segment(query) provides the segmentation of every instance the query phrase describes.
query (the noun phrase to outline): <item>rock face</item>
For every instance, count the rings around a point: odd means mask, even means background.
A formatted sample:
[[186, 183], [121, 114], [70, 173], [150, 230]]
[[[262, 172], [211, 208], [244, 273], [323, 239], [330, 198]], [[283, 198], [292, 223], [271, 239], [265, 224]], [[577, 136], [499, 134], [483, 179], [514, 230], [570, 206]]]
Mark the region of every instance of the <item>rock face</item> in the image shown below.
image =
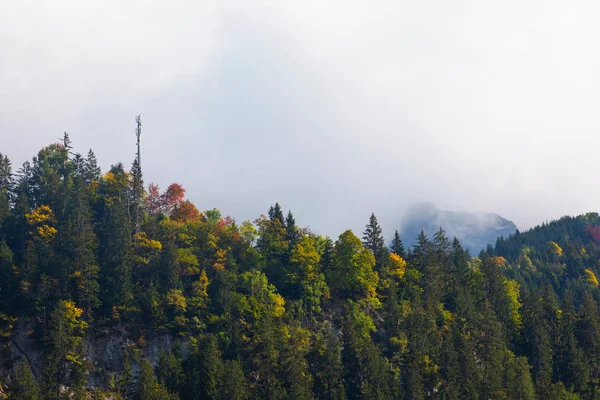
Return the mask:
[[[112, 376], [118, 377], [122, 372], [127, 349], [133, 346], [140, 349], [142, 355], [149, 360], [153, 367], [157, 365], [161, 352], [171, 350], [175, 342], [179, 342], [181, 352], [185, 357], [189, 352], [189, 344], [187, 340], [174, 337], [168, 334], [152, 335], [146, 339], [143, 345], [131, 342], [127, 337], [127, 333], [122, 329], [117, 327], [111, 330], [108, 334], [101, 337], [87, 336], [84, 341], [85, 357], [90, 369], [87, 379], [87, 386], [91, 389], [108, 389], [107, 384]], [[43, 374], [43, 349], [39, 341], [33, 337], [34, 330], [39, 324], [27, 318], [23, 318], [16, 324], [9, 351], [0, 355], [0, 376], [5, 378], [14, 375], [14, 362], [21, 359], [27, 359], [32, 368], [32, 372], [37, 380], [41, 382]], [[137, 374], [137, 366], [134, 362], [133, 373]]]
[[515, 232], [517, 228], [514, 223], [496, 214], [490, 213], [471, 213], [440, 210], [434, 205], [430, 203], [420, 203], [410, 207], [402, 222], [400, 233], [405, 244], [409, 247], [415, 244], [417, 235], [423, 230], [431, 240], [436, 231], [441, 227], [445, 230], [449, 238], [457, 237], [463, 246], [469, 250], [472, 255], [476, 255], [489, 244], [494, 244], [499, 236], [507, 236]]

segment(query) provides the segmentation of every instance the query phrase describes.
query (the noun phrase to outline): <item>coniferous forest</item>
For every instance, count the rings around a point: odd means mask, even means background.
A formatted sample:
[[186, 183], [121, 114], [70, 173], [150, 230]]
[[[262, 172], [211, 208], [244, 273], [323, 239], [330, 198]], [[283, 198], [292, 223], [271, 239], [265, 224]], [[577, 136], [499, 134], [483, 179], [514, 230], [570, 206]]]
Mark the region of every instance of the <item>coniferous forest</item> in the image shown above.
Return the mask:
[[165, 189], [145, 182], [137, 159], [130, 167], [118, 164], [102, 172], [93, 152], [76, 154], [66, 133], [62, 142], [44, 147], [31, 161], [14, 170], [7, 155], [0, 156], [0, 399], [327, 399], [600, 399], [600, 289], [600, 218], [596, 212], [574, 218], [568, 217], [502, 238], [479, 254], [469, 254], [457, 239], [447, 237], [442, 228], [432, 238], [421, 233], [414, 247], [405, 249], [398, 233], [382, 232], [375, 215], [365, 216], [365, 232], [344, 231], [336, 238], [323, 237], [308, 230], [277, 202], [254, 221], [239, 222], [215, 209], [202, 211], [185, 199], [185, 189], [175, 182]]

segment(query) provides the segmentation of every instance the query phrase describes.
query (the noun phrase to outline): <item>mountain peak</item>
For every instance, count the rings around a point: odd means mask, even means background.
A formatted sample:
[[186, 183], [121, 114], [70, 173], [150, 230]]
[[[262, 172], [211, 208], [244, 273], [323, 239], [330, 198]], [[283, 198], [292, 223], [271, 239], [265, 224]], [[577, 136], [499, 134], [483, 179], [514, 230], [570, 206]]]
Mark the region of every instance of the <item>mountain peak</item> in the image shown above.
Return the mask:
[[508, 236], [516, 231], [516, 225], [511, 221], [506, 219], [495, 213], [474, 212], [475, 213], [440, 210], [432, 203], [424, 202], [411, 205], [401, 223], [401, 235], [405, 243], [410, 246], [414, 243], [418, 234], [422, 229], [430, 238], [441, 226], [450, 238], [457, 237], [461, 242], [472, 254], [476, 254], [490, 244], [494, 244], [498, 236]]

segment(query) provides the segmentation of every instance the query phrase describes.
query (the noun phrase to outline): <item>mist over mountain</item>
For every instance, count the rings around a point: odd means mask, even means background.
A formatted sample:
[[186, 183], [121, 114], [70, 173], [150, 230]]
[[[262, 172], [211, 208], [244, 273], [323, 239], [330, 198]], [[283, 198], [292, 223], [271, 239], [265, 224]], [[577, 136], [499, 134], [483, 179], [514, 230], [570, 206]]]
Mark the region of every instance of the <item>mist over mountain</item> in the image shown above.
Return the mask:
[[440, 210], [434, 204], [425, 202], [415, 204], [409, 208], [401, 224], [401, 235], [405, 244], [409, 246], [415, 244], [417, 236], [422, 228], [430, 239], [441, 226], [450, 238], [457, 237], [470, 252], [475, 255], [489, 244], [494, 244], [498, 236], [507, 236], [515, 232], [517, 228], [514, 223], [494, 213], [486, 213], [478, 212], [474, 213]]

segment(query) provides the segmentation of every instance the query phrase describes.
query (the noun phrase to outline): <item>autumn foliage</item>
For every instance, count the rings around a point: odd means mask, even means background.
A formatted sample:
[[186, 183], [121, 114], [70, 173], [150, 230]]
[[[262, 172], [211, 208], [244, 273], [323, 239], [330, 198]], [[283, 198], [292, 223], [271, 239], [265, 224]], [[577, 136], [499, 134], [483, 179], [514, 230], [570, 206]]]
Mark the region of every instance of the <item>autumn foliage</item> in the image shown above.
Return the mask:
[[195, 205], [188, 200], [186, 200], [178, 206], [174, 208], [171, 214], [171, 218], [176, 220], [180, 222], [188, 222], [195, 221], [199, 220], [202, 214], [196, 207]]
[[197, 208], [188, 200], [184, 200], [186, 190], [179, 183], [173, 183], [161, 194], [158, 185], [151, 183], [148, 187], [148, 192], [144, 200], [144, 204], [147, 211], [150, 215], [156, 215], [163, 214], [171, 216], [172, 218], [181, 222], [191, 221], [199, 219], [201, 214]]
[[500, 256], [494, 256], [496, 257], [491, 257], [491, 260], [492, 262], [495, 267], [499, 268], [503, 266], [507, 263], [507, 261], [504, 257]]
[[600, 226], [598, 225], [590, 225], [586, 227], [586, 232], [596, 243], [600, 244]]

